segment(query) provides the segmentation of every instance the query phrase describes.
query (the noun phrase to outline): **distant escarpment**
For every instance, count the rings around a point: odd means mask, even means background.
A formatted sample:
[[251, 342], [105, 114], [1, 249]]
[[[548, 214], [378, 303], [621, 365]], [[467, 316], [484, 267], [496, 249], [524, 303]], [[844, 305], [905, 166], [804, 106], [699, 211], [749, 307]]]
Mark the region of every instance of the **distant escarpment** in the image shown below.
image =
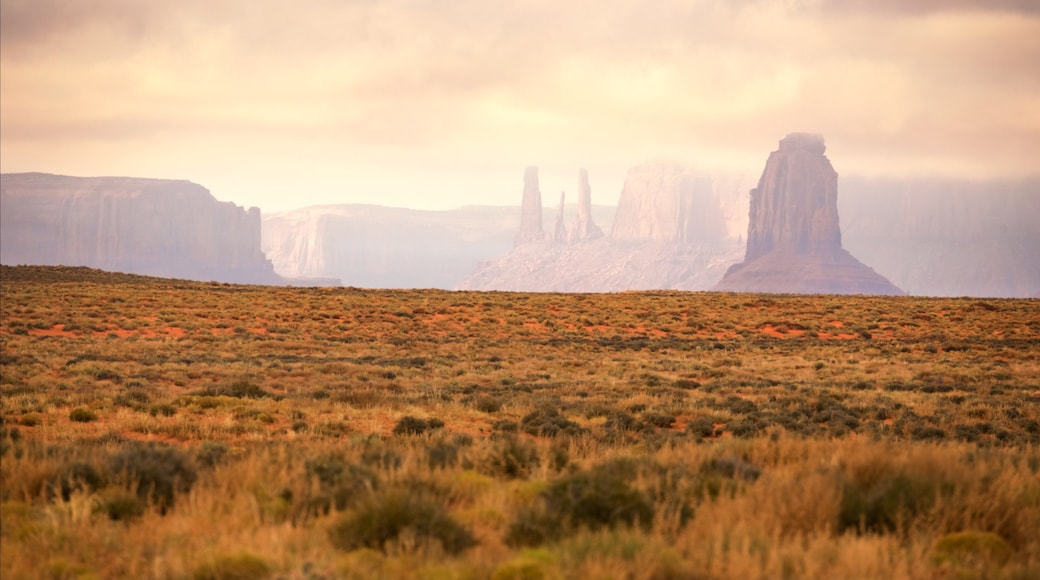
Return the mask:
[[10, 264], [85, 266], [111, 271], [194, 280], [260, 284], [282, 284], [261, 249], [261, 217], [259, 208], [245, 209], [232, 203], [217, 201], [204, 187], [187, 181], [120, 177], [72, 177], [38, 173], [0, 174], [0, 263]]
[[1040, 286], [1040, 178], [993, 181], [961, 181], [933, 179], [850, 179], [843, 179], [840, 205], [845, 246], [912, 295], [937, 296], [1031, 297]]
[[512, 246], [518, 226], [516, 207], [471, 206], [453, 210], [429, 211], [356, 204], [340, 204], [309, 207], [263, 215], [263, 248], [274, 264], [275, 272], [290, 280], [334, 277], [347, 286], [371, 288], [454, 288], [479, 262], [508, 251]]
[[525, 175], [521, 231], [512, 250], [479, 266], [458, 287], [462, 289], [489, 290], [583, 292], [602, 292], [643, 289], [705, 290], [719, 281], [728, 266], [739, 260], [742, 243], [739, 227], [740, 219], [733, 211], [744, 189], [739, 178], [713, 179], [673, 163], [655, 162], [635, 167], [628, 172], [608, 237], [591, 216], [591, 188], [586, 170], [579, 170], [577, 215], [567, 228], [564, 213], [566, 196], [562, 195], [552, 235], [546, 235], [531, 225], [542, 212], [532, 209], [528, 176], [537, 174], [530, 167]]
[[824, 139], [818, 135], [794, 133], [781, 140], [778, 149], [770, 154], [757, 187], [751, 191], [747, 244], [744, 261], [731, 267], [714, 289], [725, 291], [784, 293], [868, 294], [899, 295], [903, 292], [843, 249], [837, 209], [837, 174], [826, 157]]

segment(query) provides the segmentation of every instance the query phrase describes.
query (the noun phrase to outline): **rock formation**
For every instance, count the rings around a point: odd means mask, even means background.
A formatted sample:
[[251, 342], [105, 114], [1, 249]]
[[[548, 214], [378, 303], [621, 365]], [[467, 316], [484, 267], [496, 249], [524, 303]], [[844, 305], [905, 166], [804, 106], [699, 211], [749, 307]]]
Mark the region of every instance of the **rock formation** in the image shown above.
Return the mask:
[[710, 178], [692, 173], [677, 163], [646, 163], [628, 170], [610, 237], [617, 241], [693, 242], [715, 240], [725, 235], [723, 221], [718, 200], [714, 195], [712, 182]]
[[554, 230], [553, 240], [560, 242], [565, 242], [567, 239], [567, 232], [565, 222], [565, 207], [566, 197], [565, 192], [561, 192], [560, 200]]
[[[615, 215], [612, 236], [604, 236], [592, 217], [591, 192], [586, 171], [579, 171], [579, 197], [578, 214], [564, 244], [531, 243], [518, 245], [509, 253], [481, 265], [459, 285], [459, 289], [490, 290], [592, 292], [653, 289], [706, 290], [718, 282], [728, 266], [739, 260], [743, 247], [734, 236], [730, 236], [713, 180], [674, 164], [650, 163], [635, 168], [629, 172]], [[558, 216], [555, 237], [559, 241], [562, 221]]]
[[515, 245], [544, 240], [545, 236], [542, 224], [542, 204], [538, 178], [538, 167], [531, 166], [526, 169], [524, 175], [524, 184], [521, 211], [521, 225], [515, 239]]
[[207, 281], [266, 284], [282, 284], [261, 249], [261, 214], [258, 208], [245, 209], [229, 202], [219, 202], [204, 188], [188, 181], [118, 177], [84, 178], [34, 173], [0, 175], [0, 262], [12, 264], [87, 266], [112, 271]]
[[592, 217], [591, 189], [589, 182], [587, 169], [579, 169], [578, 188], [579, 193], [577, 215], [567, 234], [567, 241], [571, 243], [598, 239], [602, 237], [603, 233]]
[[837, 174], [824, 154], [825, 146], [822, 136], [796, 133], [781, 140], [777, 151], [771, 152], [757, 187], [751, 191], [747, 245], [744, 262], [731, 267], [714, 289], [729, 291], [792, 293], [876, 294], [902, 294], [901, 290], [860, 262], [842, 248], [837, 206]]

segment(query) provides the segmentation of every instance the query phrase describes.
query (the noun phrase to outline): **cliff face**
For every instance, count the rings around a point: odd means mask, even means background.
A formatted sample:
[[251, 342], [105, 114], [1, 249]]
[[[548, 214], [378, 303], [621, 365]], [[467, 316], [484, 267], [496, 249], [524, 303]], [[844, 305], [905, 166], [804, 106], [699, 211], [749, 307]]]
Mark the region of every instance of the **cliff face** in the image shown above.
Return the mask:
[[513, 242], [513, 234], [519, 226], [516, 207], [484, 207], [474, 206], [444, 211], [426, 211], [366, 205], [345, 204], [311, 207], [263, 215], [263, 247], [278, 274], [290, 279], [334, 278], [349, 286], [375, 288], [453, 288], [480, 262], [509, 251]]
[[0, 261], [6, 264], [86, 266], [113, 271], [197, 280], [263, 284], [283, 283], [261, 250], [261, 216], [258, 208], [245, 209], [228, 202], [218, 202], [205, 188], [187, 181], [117, 177], [83, 178], [34, 173], [0, 175]]
[[821, 136], [796, 133], [781, 139], [779, 149], [770, 154], [757, 188], [751, 191], [747, 246], [744, 262], [732, 266], [714, 289], [724, 291], [787, 293], [870, 294], [903, 294], [901, 290], [842, 249], [837, 206], [837, 175], [824, 155], [825, 145]]
[[747, 247], [745, 261], [750, 261], [775, 250], [799, 253], [828, 252], [842, 248], [837, 209], [837, 175], [826, 156], [823, 138], [817, 135], [794, 133], [781, 140], [778, 149], [770, 154], [757, 187], [751, 191]]
[[692, 173], [680, 165], [672, 163], [647, 163], [628, 170], [610, 237], [617, 241], [692, 242], [716, 240], [725, 236], [724, 225], [720, 204], [713, 189], [713, 183], [710, 178]]
[[1040, 213], [1040, 179], [976, 182], [928, 179], [853, 179], [843, 179], [840, 209], [843, 215], [844, 246], [871, 264], [900, 287], [914, 295], [955, 296], [1031, 297], [1040, 286]]

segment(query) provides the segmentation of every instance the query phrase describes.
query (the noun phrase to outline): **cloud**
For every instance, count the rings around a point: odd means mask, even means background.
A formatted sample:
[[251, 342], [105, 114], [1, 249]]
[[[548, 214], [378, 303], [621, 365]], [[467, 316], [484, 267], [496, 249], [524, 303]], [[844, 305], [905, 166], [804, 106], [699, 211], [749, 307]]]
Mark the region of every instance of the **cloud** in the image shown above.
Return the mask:
[[[765, 153], [789, 130], [824, 132], [839, 170], [992, 174], [1032, 172], [1040, 152], [1040, 81], [1040, 12], [1033, 2], [999, 1], [703, 0], [645, 3], [627, 0], [604, 3], [505, 0], [501, 2], [412, 0], [283, 2], [223, 0], [156, 3], [127, 0], [0, 0], [0, 139], [5, 169], [33, 164], [34, 170], [74, 163], [57, 152], [88, 151], [94, 163], [115, 156], [124, 168], [145, 150], [166, 151], [180, 172], [212, 167], [213, 151], [222, 154], [228, 174], [250, 167], [284, 150], [284, 162], [334, 175], [348, 157], [357, 173], [406, 164], [451, 170], [560, 160], [628, 164], [661, 155], [758, 170]], [[141, 168], [155, 169], [158, 153], [150, 153]]]

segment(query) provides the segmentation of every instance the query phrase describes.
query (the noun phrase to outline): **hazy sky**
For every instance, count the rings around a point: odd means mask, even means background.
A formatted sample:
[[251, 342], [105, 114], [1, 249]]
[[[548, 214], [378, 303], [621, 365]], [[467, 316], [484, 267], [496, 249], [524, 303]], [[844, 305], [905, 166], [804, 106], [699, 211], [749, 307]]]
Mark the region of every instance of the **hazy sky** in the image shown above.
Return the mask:
[[541, 166], [543, 201], [554, 204], [562, 188], [575, 198], [578, 167], [588, 167], [595, 203], [615, 203], [626, 168], [651, 158], [669, 158], [707, 169], [726, 168], [757, 176], [780, 138], [792, 131], [822, 132], [838, 174], [923, 174], [979, 177], [1036, 174], [1040, 148], [1040, 2], [1033, 0], [695, 0], [682, 1], [342, 0], [295, 2], [256, 0], [0, 0], [0, 170], [190, 179], [209, 188], [217, 198], [272, 211], [320, 203], [360, 202], [430, 208], [519, 203], [524, 166]]

